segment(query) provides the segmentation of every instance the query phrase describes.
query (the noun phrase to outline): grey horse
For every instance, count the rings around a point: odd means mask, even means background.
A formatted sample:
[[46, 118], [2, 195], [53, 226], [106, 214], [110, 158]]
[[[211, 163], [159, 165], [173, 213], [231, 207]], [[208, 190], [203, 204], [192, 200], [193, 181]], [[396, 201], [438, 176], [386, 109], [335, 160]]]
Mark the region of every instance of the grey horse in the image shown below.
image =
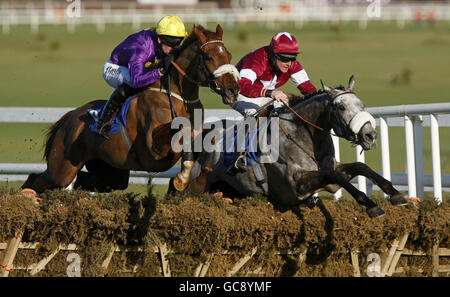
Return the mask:
[[[358, 203], [366, 207], [366, 211], [371, 218], [382, 217], [386, 213], [363, 193], [350, 183], [351, 179], [358, 175], [367, 177], [382, 189], [389, 197], [390, 202], [394, 205], [406, 205], [408, 202], [401, 193], [394, 188], [391, 182], [385, 179], [363, 163], [359, 162], [351, 163], [340, 163], [336, 161], [334, 148], [330, 131], [333, 130], [336, 135], [361, 146], [365, 150], [370, 150], [376, 148], [376, 139], [375, 120], [368, 112], [364, 111], [365, 105], [354, 93], [355, 81], [353, 75], [349, 81], [348, 88], [337, 89], [328, 87], [322, 82], [323, 90], [304, 100], [297, 98], [290, 99], [291, 110], [285, 107], [278, 112], [279, 124], [279, 139], [278, 158], [272, 162], [261, 163], [257, 172], [251, 167], [233, 176], [227, 175], [227, 168], [224, 164], [224, 153], [217, 151], [201, 153], [194, 166], [191, 176], [190, 190], [195, 193], [205, 191], [210, 192], [221, 191], [234, 197], [244, 197], [259, 193], [268, 196], [269, 200], [284, 206], [291, 207], [299, 204], [316, 193], [324, 190], [334, 193], [342, 187], [352, 195]], [[272, 131], [267, 129], [269, 135]]]

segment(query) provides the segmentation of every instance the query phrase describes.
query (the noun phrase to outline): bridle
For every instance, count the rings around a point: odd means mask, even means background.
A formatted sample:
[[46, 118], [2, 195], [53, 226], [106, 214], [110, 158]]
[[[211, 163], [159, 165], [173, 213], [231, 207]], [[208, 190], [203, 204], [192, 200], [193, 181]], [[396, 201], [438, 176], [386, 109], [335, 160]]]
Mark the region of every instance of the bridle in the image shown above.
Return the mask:
[[[332, 109], [335, 114], [335, 118], [341, 123], [339, 124], [346, 128], [344, 134], [343, 132], [345, 138], [353, 142], [356, 146], [361, 143], [362, 139], [358, 139], [357, 133], [352, 126], [352, 122], [354, 122], [355, 118], [363, 118], [368, 121], [372, 123], [372, 117], [366, 112], [359, 112], [353, 116], [349, 123], [345, 123], [341, 116], [338, 116], [338, 111], [333, 103]], [[304, 118], [300, 115], [292, 108], [287, 104], [283, 102], [284, 106], [285, 106], [298, 118], [304, 122], [318, 130], [329, 134], [333, 136], [337, 136], [337, 135], [326, 130], [312, 123]], [[346, 91], [331, 97], [333, 101], [340, 96], [347, 94], [356, 94], [352, 91]], [[285, 135], [290, 139], [293, 140], [293, 138], [282, 125], [280, 122], [280, 126]], [[353, 131], [353, 135], [350, 134], [349, 131]], [[348, 139], [351, 137], [353, 139]]]
[[220, 95], [223, 95], [223, 91], [214, 80], [218, 78], [227, 73], [231, 73], [238, 82], [239, 78], [239, 73], [234, 65], [229, 64], [225, 64], [220, 66], [215, 70], [212, 73], [207, 66], [205, 59], [206, 53], [203, 51], [203, 47], [209, 44], [216, 43], [220, 43], [224, 46], [224, 42], [221, 40], [212, 40], [203, 44], [199, 47], [199, 51], [200, 65], [201, 69], [206, 75], [208, 81], [199, 81], [195, 80], [188, 75], [175, 61], [171, 61], [172, 64], [181, 75], [189, 81], [194, 84], [198, 86], [207, 87], [212, 91]]
[[[368, 122], [375, 128], [376, 124], [375, 120], [372, 115], [365, 111], [360, 111], [353, 115], [353, 116], [347, 124], [340, 115], [334, 103], [332, 107], [336, 119], [339, 120], [342, 127], [345, 127], [345, 131], [343, 131], [343, 137], [351, 141], [355, 145], [362, 145], [363, 139], [358, 137], [358, 134], [362, 127]], [[342, 95], [349, 94], [356, 94], [352, 91], [346, 91], [332, 97], [333, 102], [337, 97]]]

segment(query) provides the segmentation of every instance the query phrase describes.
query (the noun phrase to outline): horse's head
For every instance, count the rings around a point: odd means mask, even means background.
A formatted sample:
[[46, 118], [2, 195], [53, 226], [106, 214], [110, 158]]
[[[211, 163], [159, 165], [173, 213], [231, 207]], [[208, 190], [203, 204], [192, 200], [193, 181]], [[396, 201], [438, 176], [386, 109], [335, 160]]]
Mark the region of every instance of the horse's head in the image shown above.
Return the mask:
[[344, 90], [336, 89], [328, 87], [321, 81], [323, 89], [332, 99], [331, 124], [336, 134], [341, 137], [345, 138], [353, 143], [358, 144], [365, 150], [370, 150], [376, 148], [376, 143], [377, 133], [375, 129], [376, 125], [375, 119], [366, 111], [364, 111], [365, 107], [364, 103], [354, 94], [355, 81], [353, 75], [350, 78], [348, 88]]
[[239, 73], [235, 66], [231, 64], [231, 60], [232, 56], [225, 46], [224, 42], [222, 41], [223, 31], [220, 25], [217, 25], [215, 33], [206, 30], [199, 26], [194, 26], [193, 31], [200, 43], [200, 66], [202, 69], [200, 77], [203, 81], [208, 81], [210, 89], [222, 96], [223, 104], [232, 104], [236, 102], [240, 90], [238, 82], [239, 80]]

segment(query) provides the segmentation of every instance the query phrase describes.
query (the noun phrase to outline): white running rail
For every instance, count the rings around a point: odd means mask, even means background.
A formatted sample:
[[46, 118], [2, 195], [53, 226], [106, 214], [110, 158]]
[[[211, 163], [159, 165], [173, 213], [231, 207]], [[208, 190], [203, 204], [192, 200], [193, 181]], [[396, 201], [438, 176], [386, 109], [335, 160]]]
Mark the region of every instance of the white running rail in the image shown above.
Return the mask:
[[[377, 124], [380, 129], [380, 138], [382, 161], [382, 175], [396, 185], [408, 185], [408, 196], [423, 198], [424, 188], [432, 186], [435, 198], [442, 202], [442, 191], [450, 188], [450, 175], [441, 175], [439, 132], [439, 127], [450, 127], [450, 102], [442, 103], [373, 107], [366, 110], [377, 119]], [[51, 123], [56, 121], [65, 113], [73, 108], [10, 107], [9, 107], [0, 107], [0, 123]], [[397, 127], [402, 125], [405, 130], [407, 165], [407, 174], [391, 173], [390, 167], [389, 140], [389, 127]], [[24, 176], [30, 173], [39, 172], [45, 170], [45, 164], [25, 164], [3, 163], [0, 167], [0, 180], [23, 180]], [[432, 175], [424, 174], [422, 138], [422, 131], [424, 126], [429, 126], [431, 131]], [[220, 118], [228, 118], [241, 119], [242, 117], [239, 113], [231, 109], [205, 109], [205, 121]], [[168, 171], [161, 173], [131, 172], [131, 177], [135, 179], [133, 183], [143, 183], [143, 179], [148, 177], [167, 178], [173, 176], [180, 170], [177, 166]], [[358, 176], [357, 181], [359, 189], [365, 193], [373, 187], [364, 177]], [[338, 137], [333, 137], [337, 160], [340, 160], [339, 143]], [[364, 163], [364, 153], [360, 153], [362, 148], [358, 146], [356, 150], [356, 160]], [[338, 200], [341, 196], [343, 191], [339, 190], [335, 195]]]

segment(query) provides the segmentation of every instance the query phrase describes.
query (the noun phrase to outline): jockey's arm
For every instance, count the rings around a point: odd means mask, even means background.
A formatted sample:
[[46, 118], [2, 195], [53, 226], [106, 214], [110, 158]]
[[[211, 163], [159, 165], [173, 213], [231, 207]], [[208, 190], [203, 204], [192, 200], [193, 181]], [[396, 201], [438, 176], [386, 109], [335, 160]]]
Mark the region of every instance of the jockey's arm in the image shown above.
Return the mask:
[[239, 83], [240, 89], [240, 93], [245, 96], [251, 98], [266, 97], [265, 90], [261, 84], [254, 84], [258, 79], [264, 72], [266, 68], [264, 56], [262, 51], [257, 51], [248, 55], [245, 61], [240, 70], [240, 79]]
[[130, 60], [128, 67], [130, 71], [130, 77], [134, 88], [139, 88], [147, 86], [153, 84], [161, 79], [161, 74], [159, 69], [154, 69], [147, 72], [145, 70], [145, 66], [146, 60]]
[[306, 95], [314, 92], [317, 91], [316, 87], [313, 85], [308, 76], [308, 75], [301, 65], [297, 60], [292, 66], [292, 73], [290, 77], [290, 78], [294, 83], [297, 87], [297, 89], [302, 93], [300, 94]]
[[[243, 78], [243, 71], [241, 70], [240, 74], [241, 78], [239, 82], [240, 92], [243, 95], [250, 98], [265, 97], [265, 94], [263, 94], [266, 90], [261, 86], [254, 84], [252, 80], [244, 76]], [[249, 69], [242, 69], [244, 70], [248, 70]]]
[[308, 95], [309, 94], [317, 91], [316, 87], [308, 80], [308, 81], [301, 84], [296, 87], [300, 90], [299, 91], [304, 95]]
[[134, 88], [139, 88], [147, 86], [153, 84], [161, 79], [161, 74], [159, 69], [153, 69], [147, 72], [145, 66], [148, 61], [155, 57], [155, 44], [151, 41], [147, 41], [147, 42], [140, 44], [134, 48], [134, 51], [128, 62], [128, 66], [130, 73], [130, 78]]

